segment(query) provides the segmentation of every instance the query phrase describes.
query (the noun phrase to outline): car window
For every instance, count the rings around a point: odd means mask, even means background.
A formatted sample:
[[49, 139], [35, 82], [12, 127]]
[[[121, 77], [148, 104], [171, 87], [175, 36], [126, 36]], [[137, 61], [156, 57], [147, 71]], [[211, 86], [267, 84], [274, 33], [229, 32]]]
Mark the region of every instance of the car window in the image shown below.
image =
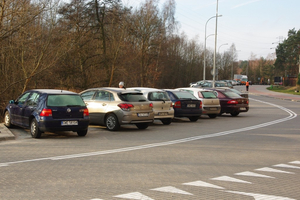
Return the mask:
[[199, 93], [202, 94], [203, 98], [217, 98], [217, 96], [213, 93], [215, 92], [207, 91], [203, 91]]
[[119, 98], [123, 101], [132, 102], [140, 102], [147, 101], [146, 97], [141, 93], [120, 93], [118, 94]]
[[30, 94], [30, 92], [26, 92], [26, 93], [19, 97], [17, 100], [18, 105], [23, 105]]
[[38, 100], [38, 99], [40, 95], [39, 93], [33, 92], [30, 96], [27, 101], [27, 105], [30, 106], [37, 106]]
[[79, 95], [73, 95], [67, 94], [69, 95], [63, 94], [53, 94], [49, 95], [48, 94], [47, 102], [47, 106], [51, 107], [52, 106], [58, 107], [63, 106], [73, 107], [78, 106], [85, 106], [85, 104], [82, 99]]
[[226, 98], [226, 96], [220, 92], [219, 91], [215, 92], [217, 91], [213, 92], [216, 94], [218, 98]]
[[197, 98], [192, 94], [188, 92], [182, 91], [177, 91], [173, 93], [179, 98], [177, 99], [192, 99], [197, 100]]
[[162, 101], [160, 100], [170, 101], [170, 99], [167, 93], [165, 92], [160, 91], [156, 91], [154, 92], [150, 92], [148, 95], [148, 99], [151, 101]]
[[225, 95], [231, 98], [233, 98], [240, 97], [238, 98], [242, 97], [238, 94], [234, 92], [230, 91], [226, 91], [223, 93], [227, 94]]
[[94, 89], [93, 91], [88, 91], [81, 94], [82, 99], [85, 100], [91, 100], [93, 97], [95, 93]]
[[97, 91], [94, 98], [95, 100], [106, 101], [114, 101], [114, 99], [113, 94], [107, 91]]

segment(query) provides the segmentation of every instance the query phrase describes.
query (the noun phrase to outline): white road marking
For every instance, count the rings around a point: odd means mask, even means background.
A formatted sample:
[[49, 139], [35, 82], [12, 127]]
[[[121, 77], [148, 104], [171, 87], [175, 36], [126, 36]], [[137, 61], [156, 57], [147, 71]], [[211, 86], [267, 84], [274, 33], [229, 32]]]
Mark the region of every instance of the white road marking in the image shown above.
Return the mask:
[[292, 161], [294, 162], [289, 162], [292, 164], [300, 164], [300, 161]]
[[102, 199], [96, 198], [94, 199], [90, 199], [93, 200], [104, 200]]
[[261, 194], [251, 193], [242, 192], [234, 191], [224, 191], [227, 192], [232, 193], [239, 194], [247, 196], [251, 196], [254, 197], [255, 200], [295, 200], [297, 199], [293, 199], [285, 197], [270, 195]]
[[211, 180], [226, 181], [231, 182], [242, 183], [253, 184], [250, 182], [242, 180], [227, 176], [220, 176], [222, 177], [211, 178]]
[[165, 187], [164, 187], [152, 189], [150, 190], [157, 191], [170, 193], [174, 193], [188, 195], [194, 195], [190, 193], [176, 188], [171, 186], [167, 186]]
[[138, 192], [134, 192], [132, 193], [125, 194], [114, 196], [114, 197], [126, 199], [139, 200], [155, 200]]
[[297, 169], [300, 169], [300, 167], [291, 165], [283, 164], [277, 164], [279, 165], [272, 165], [275, 167], [290, 168]]
[[226, 131], [205, 135], [196, 136], [192, 137], [186, 138], [170, 141], [143, 145], [124, 148], [109, 150], [86, 153], [75, 154], [59, 156], [42, 158], [33, 159], [25, 160], [0, 163], [0, 167], [3, 167], [8, 166], [14, 164], [32, 162], [48, 160], [61, 160], [66, 159], [86, 157], [91, 156], [95, 156], [111, 154], [116, 153], [127, 152], [131, 151], [151, 148], [171, 145], [189, 142], [192, 141], [210, 138], [218, 137], [227, 135], [240, 132], [247, 131], [260, 128], [265, 127], [283, 122], [290, 120], [291, 120], [297, 117], [296, 113], [288, 109], [278, 105], [250, 98], [252, 100], [267, 104], [278, 108], [290, 114], [289, 115], [289, 116], [284, 118], [264, 123], [248, 127]]
[[289, 172], [281, 170], [279, 170], [267, 167], [263, 167], [265, 168], [255, 169], [255, 170], [259, 171], [272, 172], [281, 173], [294, 174], [293, 172]]
[[205, 182], [201, 181], [193, 181], [195, 182], [183, 183], [183, 185], [197, 186], [202, 187], [206, 187], [218, 189], [225, 189], [225, 188], [215, 185]]
[[235, 175], [248, 176], [256, 177], [267, 178], [275, 178], [270, 176], [269, 176], [256, 173], [247, 171], [245, 172], [236, 173]]

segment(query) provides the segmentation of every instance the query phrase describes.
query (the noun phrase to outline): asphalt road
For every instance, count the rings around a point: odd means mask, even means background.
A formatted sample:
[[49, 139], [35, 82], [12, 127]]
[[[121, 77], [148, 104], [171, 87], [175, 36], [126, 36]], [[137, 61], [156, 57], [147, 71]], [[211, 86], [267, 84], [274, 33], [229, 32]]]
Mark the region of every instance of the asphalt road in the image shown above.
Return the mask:
[[122, 130], [117, 132], [110, 132], [100, 126], [91, 126], [86, 137], [82, 138], [71, 132], [49, 133], [44, 134], [41, 139], [32, 139], [27, 130], [16, 128], [12, 130], [16, 136], [16, 140], [0, 142], [0, 200], [31, 199], [97, 200], [136, 199], [144, 200], [189, 199], [238, 199], [277, 200], [300, 199], [300, 126], [299, 121], [300, 103], [254, 95], [250, 95], [250, 110], [246, 113], [242, 113], [237, 117], [225, 115], [212, 119], [204, 116], [196, 122], [183, 119], [175, 119], [170, 125], [166, 126], [157, 121], [145, 130], [139, 130], [134, 126], [124, 126]]

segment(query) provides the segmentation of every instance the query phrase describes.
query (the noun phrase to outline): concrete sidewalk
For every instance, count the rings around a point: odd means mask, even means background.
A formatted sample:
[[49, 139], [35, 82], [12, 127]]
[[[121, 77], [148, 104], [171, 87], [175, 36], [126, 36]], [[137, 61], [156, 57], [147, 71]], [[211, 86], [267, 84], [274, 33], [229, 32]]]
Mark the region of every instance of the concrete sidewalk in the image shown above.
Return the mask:
[[[262, 96], [279, 99], [284, 100], [299, 102], [300, 102], [300, 95], [296, 95], [281, 93], [270, 91], [265, 88], [270, 87], [266, 85], [250, 85], [249, 88], [249, 94], [252, 95], [257, 95]], [[14, 140], [15, 138], [14, 134], [2, 123], [0, 123], [0, 141], [10, 140]]]

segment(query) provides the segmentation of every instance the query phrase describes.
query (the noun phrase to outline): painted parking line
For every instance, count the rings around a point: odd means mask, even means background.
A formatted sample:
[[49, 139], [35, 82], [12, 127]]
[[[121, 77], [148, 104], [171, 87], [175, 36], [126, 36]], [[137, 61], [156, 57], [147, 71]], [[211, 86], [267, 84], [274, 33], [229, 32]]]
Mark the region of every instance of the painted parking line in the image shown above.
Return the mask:
[[250, 182], [239, 179], [234, 178], [232, 177], [226, 176], [222, 176], [220, 177], [212, 178], [211, 180], [224, 181], [231, 182], [240, 183], [253, 184]]
[[78, 158], [93, 156], [105, 155], [110, 154], [126, 152], [145, 149], [158, 147], [171, 145], [189, 142], [198, 140], [211, 138], [223, 136], [236, 133], [252, 130], [265, 127], [283, 122], [290, 120], [291, 120], [297, 117], [297, 114], [291, 110], [288, 109], [278, 105], [263, 101], [250, 98], [251, 100], [267, 104], [278, 108], [288, 113], [289, 115], [287, 117], [272, 121], [252, 126], [237, 129], [226, 131], [211, 134], [191, 137], [170, 141], [143, 145], [124, 148], [109, 150], [86, 153], [75, 154], [59, 156], [42, 158], [33, 159], [25, 160], [0, 163], [0, 167], [3, 167], [8, 166], [13, 164], [17, 164], [31, 162], [50, 160], [54, 161], [59, 160]]
[[235, 173], [235, 175], [246, 176], [254, 177], [267, 178], [275, 178], [270, 176], [265, 175], [252, 172], [248, 171], [244, 171], [246, 172]]
[[225, 191], [229, 193], [239, 194], [247, 196], [251, 196], [252, 197], [256, 200], [295, 200], [297, 199], [293, 199], [285, 197], [270, 195], [261, 194], [253, 193], [240, 192], [236, 191]]

